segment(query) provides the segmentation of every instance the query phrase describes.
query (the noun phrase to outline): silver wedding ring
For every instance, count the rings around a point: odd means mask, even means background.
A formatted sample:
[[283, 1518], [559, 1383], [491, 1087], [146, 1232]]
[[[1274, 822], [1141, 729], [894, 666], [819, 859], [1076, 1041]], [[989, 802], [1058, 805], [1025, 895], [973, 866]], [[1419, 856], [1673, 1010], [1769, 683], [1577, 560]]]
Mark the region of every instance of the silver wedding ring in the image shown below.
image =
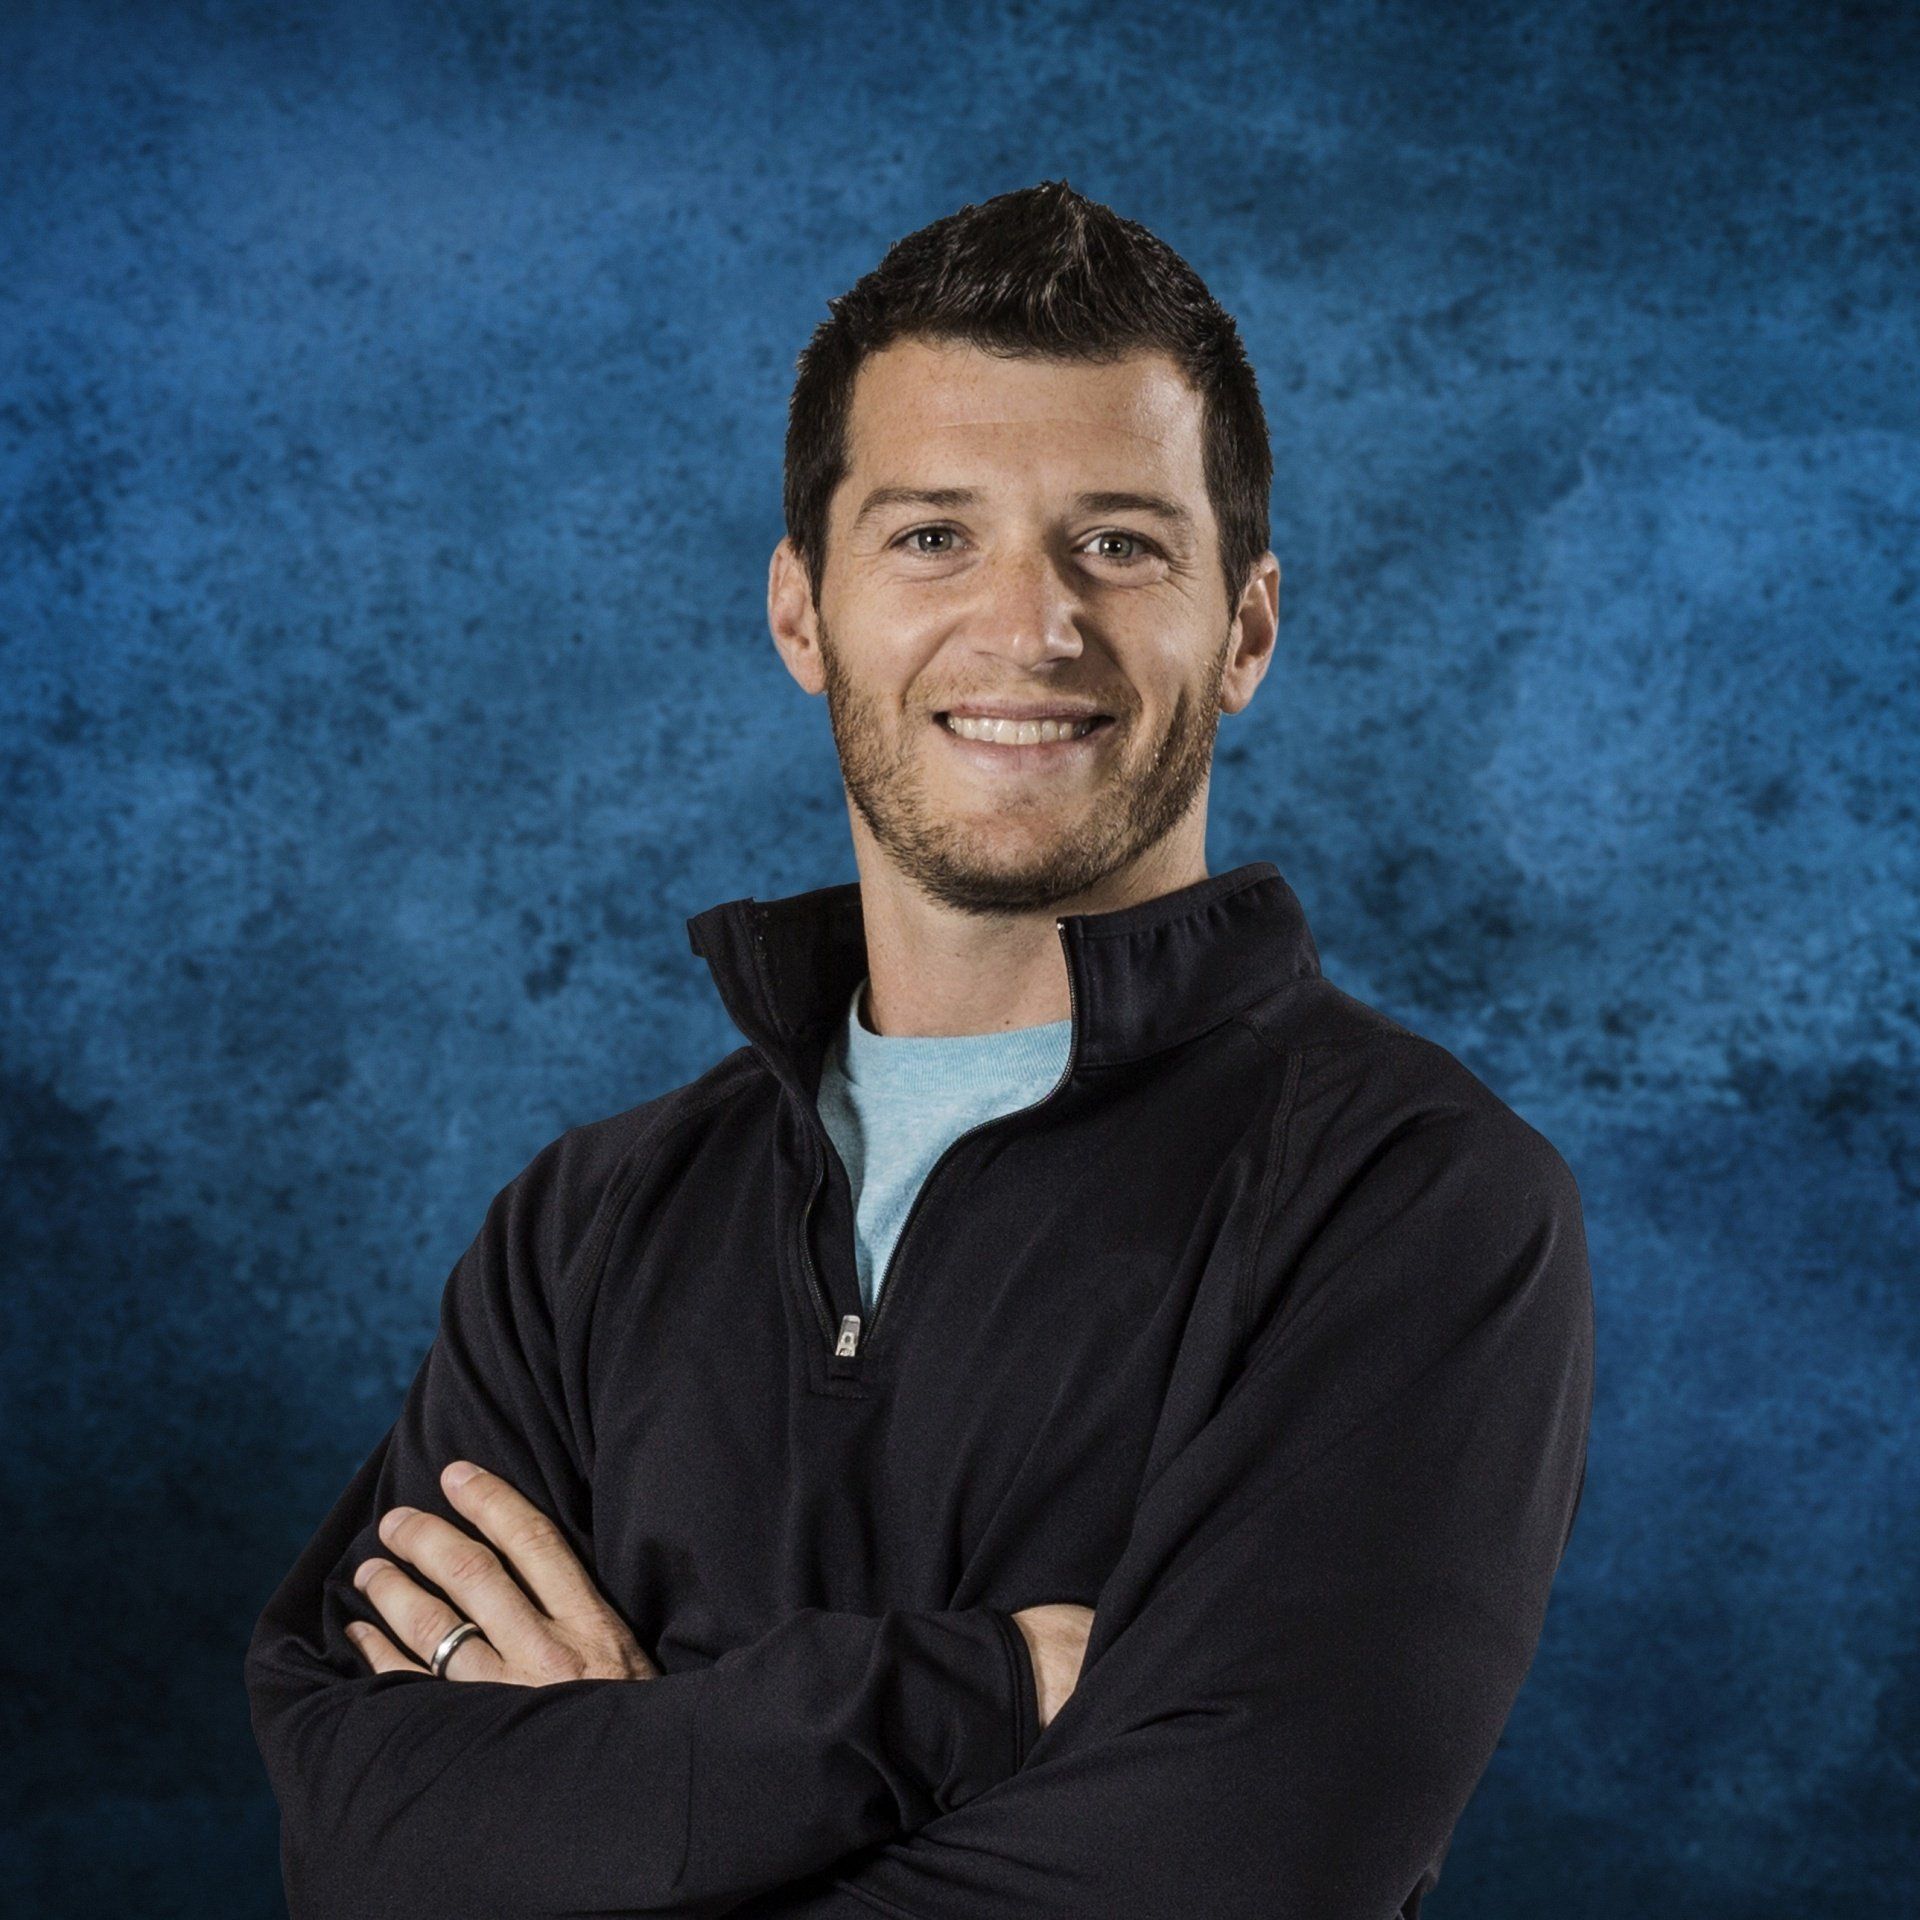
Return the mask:
[[444, 1677], [445, 1668], [452, 1654], [469, 1636], [482, 1634], [483, 1630], [474, 1621], [463, 1621], [450, 1630], [438, 1644], [431, 1657], [429, 1664], [434, 1677]]

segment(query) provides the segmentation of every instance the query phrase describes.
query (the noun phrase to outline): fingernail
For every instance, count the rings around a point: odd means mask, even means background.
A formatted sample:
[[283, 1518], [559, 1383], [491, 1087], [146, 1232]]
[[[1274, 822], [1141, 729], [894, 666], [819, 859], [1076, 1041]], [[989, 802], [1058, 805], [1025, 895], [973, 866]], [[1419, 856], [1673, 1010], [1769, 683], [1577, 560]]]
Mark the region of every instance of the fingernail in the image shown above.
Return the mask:
[[353, 1584], [358, 1589], [364, 1589], [374, 1570], [375, 1563], [370, 1560], [362, 1563], [356, 1570], [353, 1576]]
[[447, 1487], [456, 1489], [466, 1483], [479, 1470], [473, 1463], [462, 1460], [450, 1464], [443, 1473], [443, 1482]]

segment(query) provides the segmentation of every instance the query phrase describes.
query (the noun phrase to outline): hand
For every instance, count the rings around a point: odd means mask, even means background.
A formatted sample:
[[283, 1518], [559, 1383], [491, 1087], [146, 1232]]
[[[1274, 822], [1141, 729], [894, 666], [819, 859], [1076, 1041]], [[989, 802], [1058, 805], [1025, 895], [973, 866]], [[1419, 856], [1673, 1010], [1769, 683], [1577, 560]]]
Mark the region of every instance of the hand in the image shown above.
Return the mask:
[[1017, 1611], [1012, 1616], [1029, 1644], [1036, 1684], [1039, 1728], [1044, 1729], [1076, 1688], [1094, 1616], [1093, 1610], [1073, 1603], [1047, 1603]]
[[[469, 1463], [455, 1461], [440, 1476], [447, 1498], [508, 1560], [438, 1515], [396, 1506], [381, 1517], [378, 1533], [388, 1548], [429, 1576], [453, 1602], [452, 1606], [429, 1594], [388, 1559], [368, 1558], [353, 1579], [417, 1659], [411, 1659], [377, 1628], [362, 1622], [346, 1630], [373, 1671], [431, 1672], [427, 1664], [442, 1638], [465, 1618], [477, 1623], [486, 1637], [467, 1636], [444, 1664], [442, 1677], [462, 1681], [488, 1681], [538, 1687], [581, 1678], [652, 1679], [659, 1671], [598, 1590], [554, 1523], [503, 1478]], [[507, 1565], [523, 1577], [539, 1604], [529, 1602]]]

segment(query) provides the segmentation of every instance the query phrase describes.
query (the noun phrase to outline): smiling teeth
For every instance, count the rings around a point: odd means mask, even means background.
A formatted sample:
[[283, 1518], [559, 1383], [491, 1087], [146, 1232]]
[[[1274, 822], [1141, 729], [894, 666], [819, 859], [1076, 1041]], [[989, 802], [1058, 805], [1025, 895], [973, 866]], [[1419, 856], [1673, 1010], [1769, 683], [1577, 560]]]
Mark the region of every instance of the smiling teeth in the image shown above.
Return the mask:
[[961, 738], [1007, 745], [1028, 745], [1080, 737], [1093, 729], [1097, 717], [1075, 720], [1013, 721], [948, 714], [946, 718], [947, 727]]

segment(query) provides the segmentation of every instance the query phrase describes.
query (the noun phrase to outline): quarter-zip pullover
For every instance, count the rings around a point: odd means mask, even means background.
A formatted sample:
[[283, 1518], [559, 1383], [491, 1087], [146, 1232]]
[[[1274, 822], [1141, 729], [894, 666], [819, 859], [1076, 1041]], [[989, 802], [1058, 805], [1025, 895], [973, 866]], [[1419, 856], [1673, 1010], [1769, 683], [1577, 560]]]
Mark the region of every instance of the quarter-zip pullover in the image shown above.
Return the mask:
[[[1530, 1666], [1583, 1485], [1592, 1388], [1592, 1299], [1578, 1188], [1559, 1152], [1448, 1052], [1328, 982], [1294, 891], [1262, 860], [1121, 909], [1058, 918], [1071, 1001], [1069, 1060], [1046, 1096], [955, 1136], [919, 1187], [871, 1316], [860, 1295], [849, 1180], [816, 1103], [825, 1055], [867, 961], [858, 882], [708, 908], [687, 929], [745, 1043], [692, 1082], [555, 1139], [503, 1188], [444, 1286], [437, 1334], [398, 1414], [265, 1607], [245, 1659], [254, 1729], [282, 1810], [282, 1862], [293, 1920], [732, 1913], [834, 1920], [1054, 1915], [1382, 1920], [1416, 1915]], [[459, 1521], [437, 1480], [456, 1456], [498, 1471], [553, 1518], [661, 1670], [659, 1678], [522, 1687], [368, 1671], [343, 1628], [380, 1615], [350, 1582], [387, 1508], [404, 1503]], [[1055, 1600], [1095, 1609], [1077, 1689], [1043, 1732], [1016, 1609]]]

